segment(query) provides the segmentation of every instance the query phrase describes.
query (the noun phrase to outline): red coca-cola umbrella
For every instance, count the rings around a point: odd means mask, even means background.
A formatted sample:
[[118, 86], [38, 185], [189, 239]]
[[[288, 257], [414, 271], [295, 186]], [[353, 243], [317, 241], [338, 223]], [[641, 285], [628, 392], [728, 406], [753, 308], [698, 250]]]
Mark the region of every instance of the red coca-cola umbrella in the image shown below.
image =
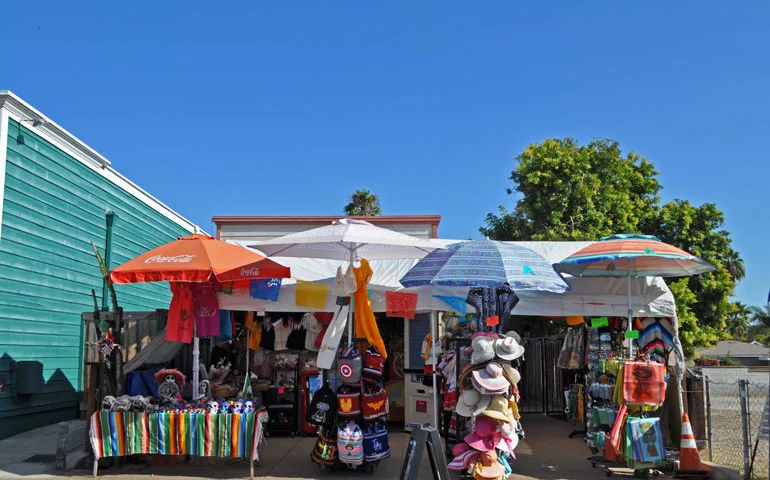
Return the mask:
[[262, 278], [290, 278], [290, 269], [251, 250], [224, 242], [206, 235], [194, 234], [155, 248], [110, 271], [110, 280], [117, 284], [166, 281], [175, 282], [207, 282], [215, 279], [221, 282], [236, 282]]

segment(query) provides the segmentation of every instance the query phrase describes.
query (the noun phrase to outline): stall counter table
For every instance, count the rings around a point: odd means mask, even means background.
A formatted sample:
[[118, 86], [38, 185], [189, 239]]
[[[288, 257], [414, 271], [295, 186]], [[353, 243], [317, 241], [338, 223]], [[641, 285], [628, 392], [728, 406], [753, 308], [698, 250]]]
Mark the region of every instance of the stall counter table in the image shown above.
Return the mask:
[[102, 411], [93, 414], [90, 426], [90, 439], [94, 453], [93, 477], [97, 476], [99, 458], [116, 457], [141, 454], [154, 455], [187, 455], [209, 457], [243, 458], [249, 460], [251, 477], [254, 477], [254, 462], [259, 463], [258, 446], [264, 437], [264, 425], [269, 418], [265, 408], [255, 412], [246, 414], [206, 413], [151, 413]]

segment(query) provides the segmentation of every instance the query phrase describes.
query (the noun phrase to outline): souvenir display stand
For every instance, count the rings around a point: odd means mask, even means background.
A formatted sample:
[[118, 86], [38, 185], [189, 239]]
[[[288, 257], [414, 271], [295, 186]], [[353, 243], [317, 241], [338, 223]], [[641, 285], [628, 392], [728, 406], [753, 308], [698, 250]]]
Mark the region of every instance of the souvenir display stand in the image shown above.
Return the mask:
[[[668, 356], [674, 348], [672, 320], [664, 318], [640, 318], [634, 320], [631, 331], [636, 333], [628, 334], [626, 319], [601, 317], [592, 321], [592, 327], [588, 328], [586, 355], [588, 370], [585, 388], [587, 393], [586, 406], [587, 445], [594, 456], [590, 458], [593, 467], [603, 466], [608, 477], [615, 473], [615, 468], [631, 468], [635, 475], [644, 478], [660, 473], [656, 470], [667, 460], [658, 410], [665, 401], [667, 378], [666, 364]], [[638, 352], [633, 360], [624, 355], [629, 351]]]
[[169, 412], [150, 413], [135, 411], [99, 411], [92, 416], [90, 424], [90, 439], [94, 454], [93, 476], [97, 477], [99, 459], [135, 455], [186, 455], [203, 457], [239, 458], [248, 460], [250, 467], [250, 478], [254, 478], [254, 464], [259, 465], [258, 446], [264, 434], [264, 425], [267, 420], [267, 413], [265, 409], [254, 412], [244, 413], [231, 413]]

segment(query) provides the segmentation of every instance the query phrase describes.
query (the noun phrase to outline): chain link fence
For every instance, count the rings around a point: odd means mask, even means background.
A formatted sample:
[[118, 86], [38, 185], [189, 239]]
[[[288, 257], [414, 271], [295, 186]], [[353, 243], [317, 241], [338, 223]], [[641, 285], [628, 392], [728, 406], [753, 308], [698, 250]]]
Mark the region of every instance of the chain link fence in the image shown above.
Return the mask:
[[736, 470], [746, 479], [767, 480], [770, 476], [770, 450], [767, 437], [760, 435], [761, 425], [768, 398], [769, 385], [742, 380], [731, 382], [715, 382], [705, 377], [706, 430], [709, 453], [708, 461]]

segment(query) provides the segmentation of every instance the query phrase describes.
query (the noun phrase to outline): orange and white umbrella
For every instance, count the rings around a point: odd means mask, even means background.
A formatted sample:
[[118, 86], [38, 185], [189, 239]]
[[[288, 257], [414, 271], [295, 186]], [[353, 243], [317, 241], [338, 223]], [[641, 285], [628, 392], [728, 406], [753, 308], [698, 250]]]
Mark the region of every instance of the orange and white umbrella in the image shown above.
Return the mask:
[[207, 282], [215, 279], [221, 282], [236, 282], [262, 278], [290, 278], [290, 269], [251, 250], [224, 242], [206, 235], [194, 234], [160, 246], [137, 257], [112, 270], [110, 274], [110, 280], [117, 284], [166, 281], [175, 282]]

